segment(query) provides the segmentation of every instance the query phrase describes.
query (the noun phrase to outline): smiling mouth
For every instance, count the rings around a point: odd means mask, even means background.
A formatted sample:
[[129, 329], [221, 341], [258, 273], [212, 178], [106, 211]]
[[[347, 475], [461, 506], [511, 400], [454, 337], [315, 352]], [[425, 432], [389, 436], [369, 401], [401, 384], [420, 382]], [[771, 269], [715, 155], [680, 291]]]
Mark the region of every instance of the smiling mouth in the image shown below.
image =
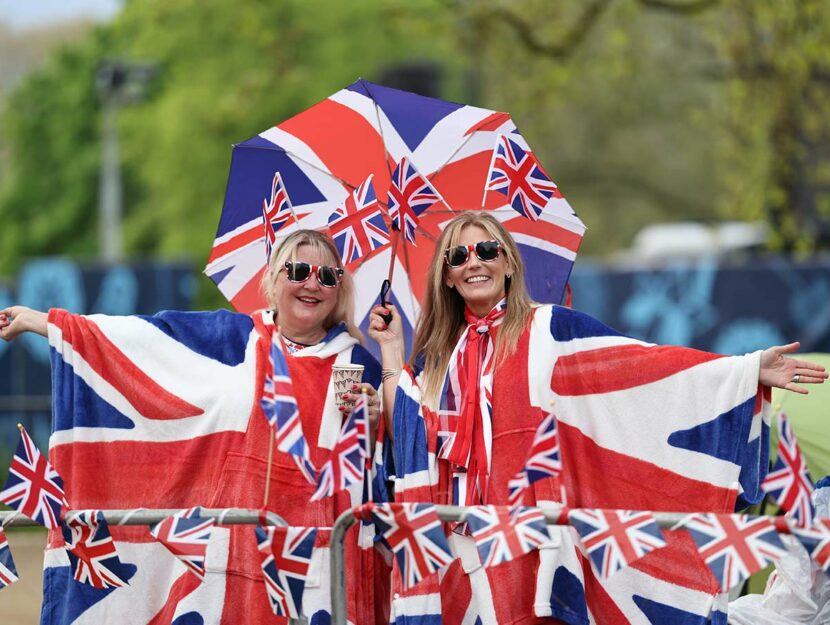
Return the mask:
[[314, 305], [318, 304], [321, 301], [317, 299], [309, 297], [297, 297], [297, 299], [301, 302], [305, 304]]
[[465, 279], [465, 283], [472, 284], [485, 282], [490, 280], [490, 276], [472, 276], [472, 277]]

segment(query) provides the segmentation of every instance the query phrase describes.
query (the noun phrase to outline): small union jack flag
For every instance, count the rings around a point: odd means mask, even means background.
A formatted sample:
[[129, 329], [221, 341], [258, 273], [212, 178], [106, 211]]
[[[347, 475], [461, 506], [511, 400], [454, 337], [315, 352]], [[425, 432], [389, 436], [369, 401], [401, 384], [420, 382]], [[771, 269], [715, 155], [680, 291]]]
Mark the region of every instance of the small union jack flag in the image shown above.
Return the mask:
[[163, 520], [152, 528], [151, 534], [160, 542], [192, 572], [201, 580], [204, 580], [206, 553], [214, 522], [214, 518], [204, 519], [200, 518], [201, 508], [195, 507], [177, 513]]
[[544, 513], [537, 508], [521, 507], [513, 511], [503, 506], [486, 505], [473, 507], [468, 511], [466, 520], [484, 566], [489, 567], [514, 559], [529, 552], [550, 540], [545, 519]]
[[372, 511], [377, 531], [394, 554], [398, 562], [404, 589], [411, 588], [424, 578], [454, 560], [442, 526], [433, 504], [396, 503], [376, 504]]
[[532, 152], [524, 150], [517, 142], [505, 135], [498, 135], [488, 177], [486, 191], [497, 191], [507, 196], [509, 204], [522, 215], [534, 221], [538, 220], [550, 197], [563, 198], [558, 189], [543, 170]]
[[353, 269], [357, 264], [382, 248], [389, 243], [389, 232], [378, 202], [372, 182], [372, 174], [346, 199], [344, 205], [335, 210], [328, 218], [329, 234], [338, 250], [344, 264], [349, 269]]
[[7, 480], [3, 490], [0, 494], [0, 502], [9, 505], [28, 517], [50, 529], [57, 527], [62, 508], [67, 505], [64, 492], [62, 479], [40, 452], [24, 428], [19, 426], [21, 437], [11, 463]]
[[538, 426], [529, 455], [524, 467], [509, 483], [509, 493], [508, 500], [511, 506], [520, 504], [529, 485], [547, 477], [558, 477], [562, 471], [562, 467], [555, 414], [550, 413]]
[[0, 526], [0, 589], [10, 585], [19, 579], [14, 563], [5, 532]]
[[799, 540], [810, 554], [811, 558], [815, 561], [824, 572], [830, 575], [830, 519], [824, 518], [817, 518], [810, 527], [805, 528], [793, 527], [792, 532]]
[[291, 455], [301, 472], [309, 483], [316, 484], [316, 470], [310, 459], [309, 448], [303, 433], [296, 399], [278, 329], [274, 329], [261, 402], [263, 412], [270, 425], [276, 428], [277, 449]]
[[126, 576], [104, 517], [102, 511], [88, 510], [74, 515], [62, 525], [62, 531], [74, 578], [78, 582], [87, 584], [100, 589], [127, 586]]
[[577, 509], [569, 511], [569, 522], [579, 533], [581, 542], [601, 577], [606, 578], [654, 550], [666, 545], [661, 530], [655, 522], [652, 514], [648, 512], [614, 510]]
[[807, 468], [806, 460], [801, 451], [789, 421], [782, 411], [777, 417], [779, 437], [776, 462], [762, 484], [762, 489], [783, 509], [788, 512], [798, 527], [806, 527], [811, 524], [815, 513], [815, 509], [811, 499], [814, 485]]
[[317, 533], [317, 528], [294, 527], [259, 527], [255, 529], [259, 550], [262, 557], [262, 567], [266, 589], [271, 606], [276, 615], [297, 619], [301, 617], [302, 609], [302, 599]]
[[357, 401], [352, 411], [343, 423], [339, 437], [331, 453], [331, 457], [322, 467], [318, 476], [318, 488], [312, 496], [310, 501], [317, 501], [346, 489], [351, 485], [364, 481], [365, 461], [367, 457], [368, 415], [365, 399], [362, 395]]
[[403, 233], [407, 240], [415, 245], [415, 230], [419, 222], [418, 216], [442, 199], [429, 181], [420, 174], [405, 155], [398, 163], [392, 175], [387, 201], [390, 218], [394, 227]]
[[263, 200], [263, 222], [265, 230], [266, 253], [267, 251], [266, 262], [270, 260], [271, 252], [276, 241], [278, 231], [290, 222], [292, 218], [296, 219], [290, 200], [279, 172], [275, 172], [272, 184], [270, 201]]
[[786, 552], [770, 519], [766, 517], [732, 514], [697, 514], [685, 523], [685, 527], [697, 545], [699, 553], [709, 567], [720, 584], [721, 589], [726, 592], [774, 560], [783, 556]]

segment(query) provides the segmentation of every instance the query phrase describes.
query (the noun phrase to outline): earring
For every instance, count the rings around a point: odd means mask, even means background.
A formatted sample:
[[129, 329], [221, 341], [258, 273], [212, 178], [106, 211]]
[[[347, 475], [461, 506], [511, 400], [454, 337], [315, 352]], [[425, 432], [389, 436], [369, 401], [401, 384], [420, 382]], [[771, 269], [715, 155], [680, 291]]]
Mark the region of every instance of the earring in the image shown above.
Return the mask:
[[512, 273], [508, 273], [507, 275], [506, 273], [506, 278], [509, 279], [513, 278], [512, 277]]

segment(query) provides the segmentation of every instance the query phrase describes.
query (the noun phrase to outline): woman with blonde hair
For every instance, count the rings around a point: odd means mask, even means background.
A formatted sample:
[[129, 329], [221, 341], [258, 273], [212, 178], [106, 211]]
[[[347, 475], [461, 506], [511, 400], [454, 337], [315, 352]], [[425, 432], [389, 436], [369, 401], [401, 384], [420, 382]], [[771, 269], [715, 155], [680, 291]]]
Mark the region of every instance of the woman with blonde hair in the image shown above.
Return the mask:
[[[363, 364], [373, 432], [379, 420], [380, 365], [360, 344], [360, 334], [352, 322], [354, 284], [327, 235], [302, 229], [285, 237], [273, 251], [261, 285], [270, 308], [251, 315], [227, 312], [163, 312], [151, 317], [80, 316], [56, 308], [44, 313], [15, 305], [0, 312], [0, 338], [11, 340], [26, 330], [48, 336], [53, 352], [54, 428], [49, 459], [65, 480], [67, 495], [74, 509], [187, 508], [200, 505], [210, 508], [264, 508], [278, 513], [292, 526], [330, 528], [339, 514], [364, 500], [361, 484], [316, 502], [308, 501], [316, 488], [307, 482], [289, 455], [274, 448], [268, 486], [269, 441], [273, 434], [260, 405], [274, 331], [282, 342], [312, 463], [319, 469], [329, 459], [341, 427], [344, 413], [336, 407], [332, 377], [333, 364]], [[141, 622], [171, 622], [195, 606], [207, 622], [285, 623], [286, 619], [273, 616], [252, 526], [217, 527], [208, 550], [206, 587], [189, 573], [182, 574], [175, 558], [145, 548], [147, 528], [111, 527], [113, 538], [143, 573], [130, 582], [143, 599]], [[379, 554], [359, 547], [355, 531], [346, 548], [355, 572], [347, 588], [349, 618], [352, 623], [387, 623], [389, 569]], [[316, 550], [303, 604], [311, 623], [330, 619], [327, 549]], [[45, 577], [49, 614], [62, 615], [61, 601], [75, 609], [97, 599], [72, 582], [70, 569], [59, 567]], [[130, 595], [117, 589], [95, 611], [96, 622], [123, 621]], [[60, 531], [49, 542], [57, 548]], [[318, 546], [328, 545], [321, 531]]]
[[[409, 364], [405, 366], [400, 316], [392, 306], [374, 308], [368, 333], [380, 344], [384, 369], [391, 371], [382, 391], [387, 402], [395, 402], [390, 425], [394, 436], [396, 501], [424, 501], [465, 506], [509, 504], [510, 481], [520, 476], [539, 425], [552, 409], [556, 416], [561, 476], [532, 482], [523, 496], [523, 504], [617, 509], [730, 512], [760, 498], [760, 484], [768, 464], [766, 409], [771, 385], [806, 394], [801, 384], [822, 383], [828, 375], [821, 366], [783, 356], [799, 348], [797, 342], [738, 357], [723, 357], [685, 348], [656, 346], [620, 335], [587, 315], [562, 307], [534, 303], [525, 289], [522, 258], [513, 238], [490, 213], [464, 212], [449, 223], [437, 241]], [[392, 612], [401, 620], [414, 613], [487, 624], [586, 623], [590, 616], [598, 623], [628, 622], [634, 572], [598, 582], [589, 563], [568, 529], [551, 528], [552, 547], [485, 569], [464, 524], [454, 527], [449, 540], [457, 558], [439, 578], [431, 577], [408, 593], [396, 593]], [[640, 559], [634, 592], [659, 602], [666, 587], [688, 612], [707, 616], [717, 589], [688, 537], [667, 533], [668, 546]], [[654, 623], [675, 623], [679, 613], [669, 611]], [[381, 315], [393, 315], [388, 326]]]

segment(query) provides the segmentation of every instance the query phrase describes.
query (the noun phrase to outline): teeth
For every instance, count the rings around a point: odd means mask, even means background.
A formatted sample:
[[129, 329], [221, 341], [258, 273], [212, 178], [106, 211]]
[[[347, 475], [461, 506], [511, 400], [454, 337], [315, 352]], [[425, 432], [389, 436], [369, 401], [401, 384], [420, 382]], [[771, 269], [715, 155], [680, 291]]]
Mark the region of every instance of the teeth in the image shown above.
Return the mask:
[[478, 282], [482, 282], [490, 279], [489, 277], [485, 276], [474, 276], [465, 280], [465, 282], [470, 283]]
[[301, 298], [297, 298], [301, 301], [308, 303], [317, 303], [320, 301], [319, 300], [311, 298], [299, 297]]

